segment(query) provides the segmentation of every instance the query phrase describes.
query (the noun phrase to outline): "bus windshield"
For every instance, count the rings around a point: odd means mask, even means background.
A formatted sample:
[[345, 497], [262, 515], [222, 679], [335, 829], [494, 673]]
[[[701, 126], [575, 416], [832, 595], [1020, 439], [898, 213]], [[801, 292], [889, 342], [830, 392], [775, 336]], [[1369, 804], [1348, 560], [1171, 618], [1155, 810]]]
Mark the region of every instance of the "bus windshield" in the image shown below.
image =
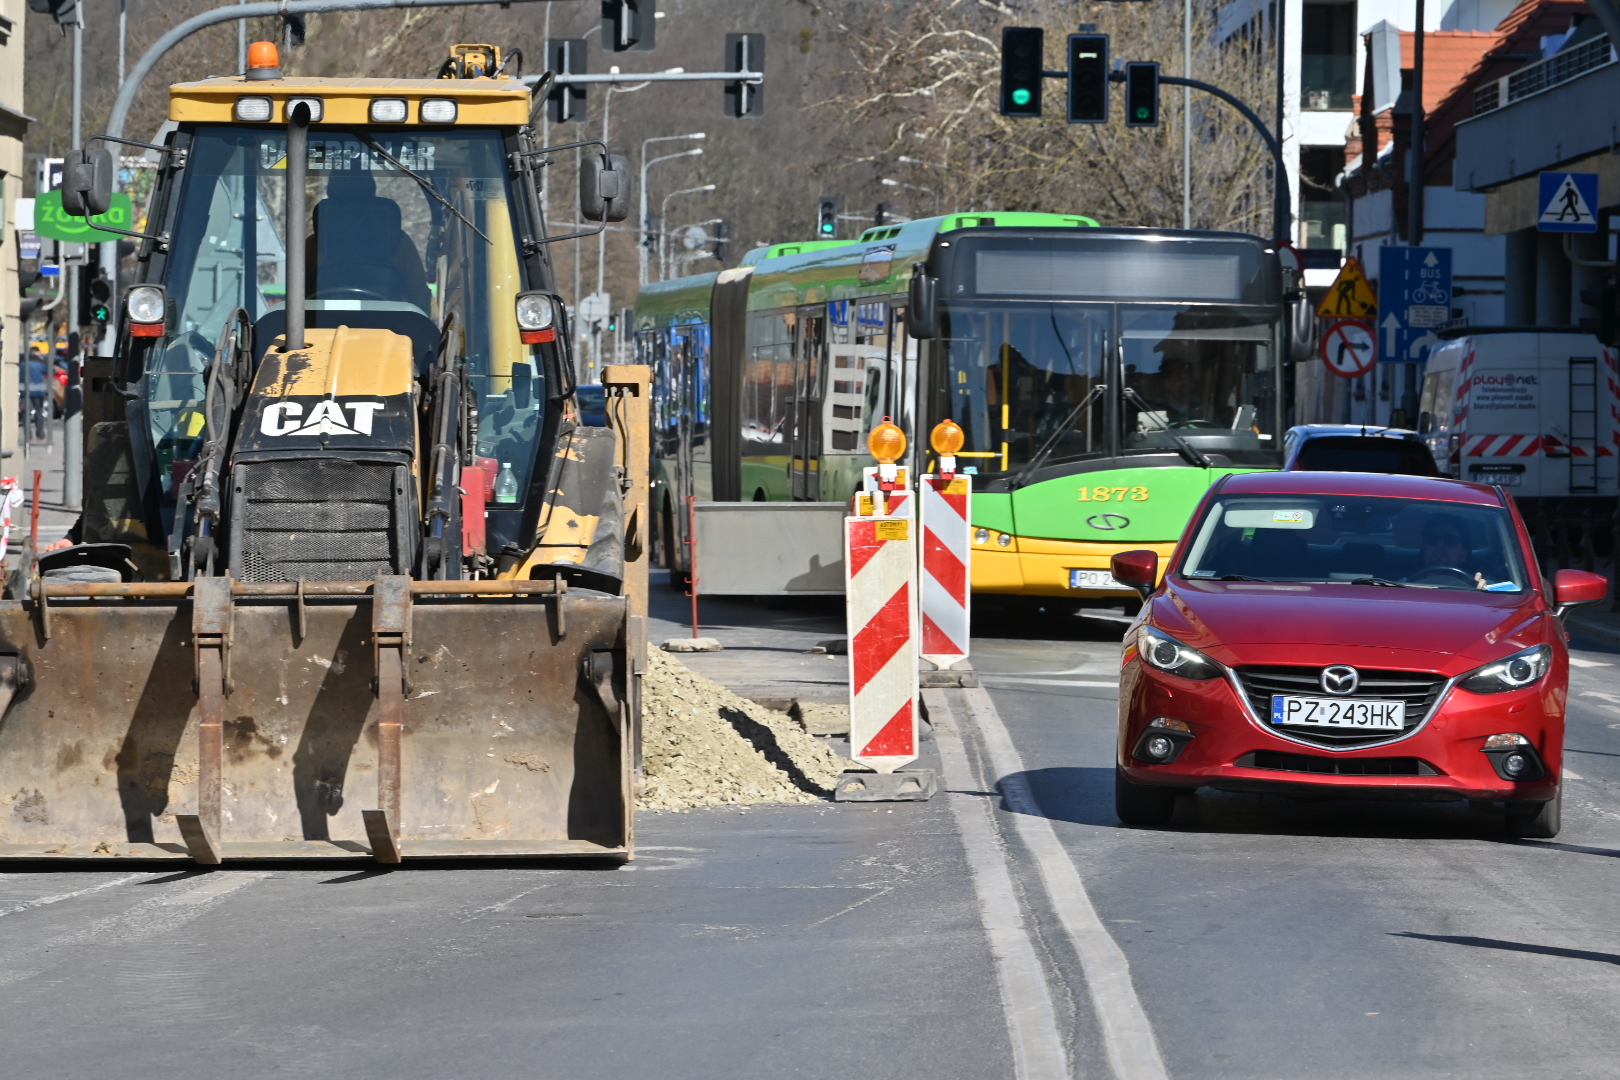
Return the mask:
[[[410, 337], [420, 369], [431, 360], [447, 316], [456, 313], [480, 415], [478, 455], [511, 466], [521, 492], [527, 489], [545, 394], [531, 349], [521, 343], [512, 311], [524, 283], [502, 137], [496, 129], [388, 131], [376, 139], [386, 153], [431, 184], [439, 199], [355, 134], [335, 129], [312, 129], [308, 142], [308, 217], [294, 242], [303, 244], [308, 263], [307, 306], [312, 327], [378, 327]], [[283, 330], [286, 271], [286, 131], [281, 129], [209, 125], [195, 131], [164, 281], [177, 315], [167, 336], [148, 358], [145, 376], [149, 433], [163, 495], [172, 501], [175, 463], [195, 458], [202, 436], [203, 375], [231, 312], [241, 306], [255, 323], [255, 349], [261, 354]]]
[[1121, 326], [1125, 423], [1123, 439], [1125, 449], [1176, 449], [1176, 435], [1211, 449], [1272, 449], [1275, 441], [1271, 321], [1223, 308], [1153, 306], [1121, 308]]

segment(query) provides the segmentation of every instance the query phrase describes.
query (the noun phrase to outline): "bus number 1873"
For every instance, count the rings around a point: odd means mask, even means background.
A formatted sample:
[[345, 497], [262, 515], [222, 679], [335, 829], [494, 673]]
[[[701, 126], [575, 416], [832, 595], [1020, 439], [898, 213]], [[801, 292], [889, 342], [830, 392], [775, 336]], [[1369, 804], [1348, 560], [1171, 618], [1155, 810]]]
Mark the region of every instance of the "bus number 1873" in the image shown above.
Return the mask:
[[1149, 490], [1147, 486], [1123, 487], [1094, 486], [1079, 488], [1078, 501], [1082, 502], [1137, 501], [1147, 501], [1149, 497]]

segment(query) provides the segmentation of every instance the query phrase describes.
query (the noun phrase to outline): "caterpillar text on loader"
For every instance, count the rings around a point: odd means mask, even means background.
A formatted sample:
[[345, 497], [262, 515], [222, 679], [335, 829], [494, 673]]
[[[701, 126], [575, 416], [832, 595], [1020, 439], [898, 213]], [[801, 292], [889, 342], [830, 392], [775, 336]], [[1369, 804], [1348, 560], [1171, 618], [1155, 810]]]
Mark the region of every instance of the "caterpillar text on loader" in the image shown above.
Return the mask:
[[[608, 369], [609, 427], [576, 425], [568, 316], [554, 280], [536, 183], [549, 158], [529, 128], [534, 100], [522, 82], [487, 64], [447, 64], [442, 79], [282, 78], [272, 43], [256, 43], [247, 74], [173, 86], [157, 187], [118, 324], [115, 355], [88, 364], [82, 544], [21, 562], [0, 609], [0, 857], [231, 859], [305, 857], [592, 856], [629, 859], [645, 634], [645, 368]], [[584, 217], [620, 221], [630, 205], [627, 167], [591, 142], [581, 183]], [[99, 214], [110, 200], [112, 154], [92, 148], [70, 158], [68, 212]]]

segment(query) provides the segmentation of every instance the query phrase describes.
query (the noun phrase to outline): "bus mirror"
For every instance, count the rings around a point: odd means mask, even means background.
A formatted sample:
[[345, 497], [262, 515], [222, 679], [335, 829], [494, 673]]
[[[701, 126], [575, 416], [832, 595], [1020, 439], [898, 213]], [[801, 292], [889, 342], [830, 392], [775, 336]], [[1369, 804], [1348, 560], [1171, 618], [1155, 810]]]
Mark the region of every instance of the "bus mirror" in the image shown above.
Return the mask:
[[937, 278], [929, 276], [925, 273], [921, 264], [917, 264], [910, 279], [907, 323], [910, 336], [917, 339], [931, 339], [938, 335]]
[[581, 213], [585, 220], [615, 222], [626, 220], [630, 211], [631, 195], [630, 168], [625, 156], [593, 153], [585, 156], [582, 162], [579, 186]]
[[1417, 429], [1418, 433], [1424, 435], [1430, 434], [1435, 428], [1434, 417], [1432, 413], [1426, 411], [1420, 413], [1418, 420]]
[[62, 205], [65, 213], [86, 218], [106, 213], [111, 205], [114, 165], [111, 152], [104, 148], [93, 150], [82, 148], [68, 155], [62, 187]]

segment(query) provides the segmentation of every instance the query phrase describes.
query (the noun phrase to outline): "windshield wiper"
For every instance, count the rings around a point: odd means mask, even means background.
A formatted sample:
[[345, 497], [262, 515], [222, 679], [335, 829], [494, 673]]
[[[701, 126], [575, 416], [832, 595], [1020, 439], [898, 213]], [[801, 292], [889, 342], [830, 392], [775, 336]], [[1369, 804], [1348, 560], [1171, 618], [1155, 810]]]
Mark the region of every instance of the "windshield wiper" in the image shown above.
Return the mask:
[[416, 181], [426, 192], [440, 203], [487, 243], [492, 244], [490, 237], [477, 227], [457, 208], [435, 189], [431, 181], [403, 164], [384, 149], [374, 138], [361, 130], [354, 133], [375, 152], [396, 168]]
[[1025, 476], [1031, 475], [1046, 461], [1059, 440], [1077, 421], [1084, 412], [1106, 389], [1105, 384], [1098, 384], [1093, 387], [1076, 407], [1065, 418], [1049, 437], [1037, 453], [1011, 480], [1008, 487], [1017, 488], [1023, 486]]
[[1403, 588], [1410, 587], [1407, 583], [1393, 581], [1379, 577], [1367, 576], [1353, 579], [1349, 584], [1356, 585], [1362, 585]]
[[1226, 574], [1213, 579], [1220, 581], [1266, 582], [1270, 579], [1263, 579], [1237, 574]]
[[1160, 418], [1156, 413], [1134, 388], [1125, 385], [1122, 392], [1125, 399], [1136, 405], [1140, 412], [1149, 415], [1176, 444], [1180, 452], [1191, 464], [1206, 468], [1214, 468], [1213, 461], [1196, 449], [1181, 436], [1171, 429], [1167, 421]]

